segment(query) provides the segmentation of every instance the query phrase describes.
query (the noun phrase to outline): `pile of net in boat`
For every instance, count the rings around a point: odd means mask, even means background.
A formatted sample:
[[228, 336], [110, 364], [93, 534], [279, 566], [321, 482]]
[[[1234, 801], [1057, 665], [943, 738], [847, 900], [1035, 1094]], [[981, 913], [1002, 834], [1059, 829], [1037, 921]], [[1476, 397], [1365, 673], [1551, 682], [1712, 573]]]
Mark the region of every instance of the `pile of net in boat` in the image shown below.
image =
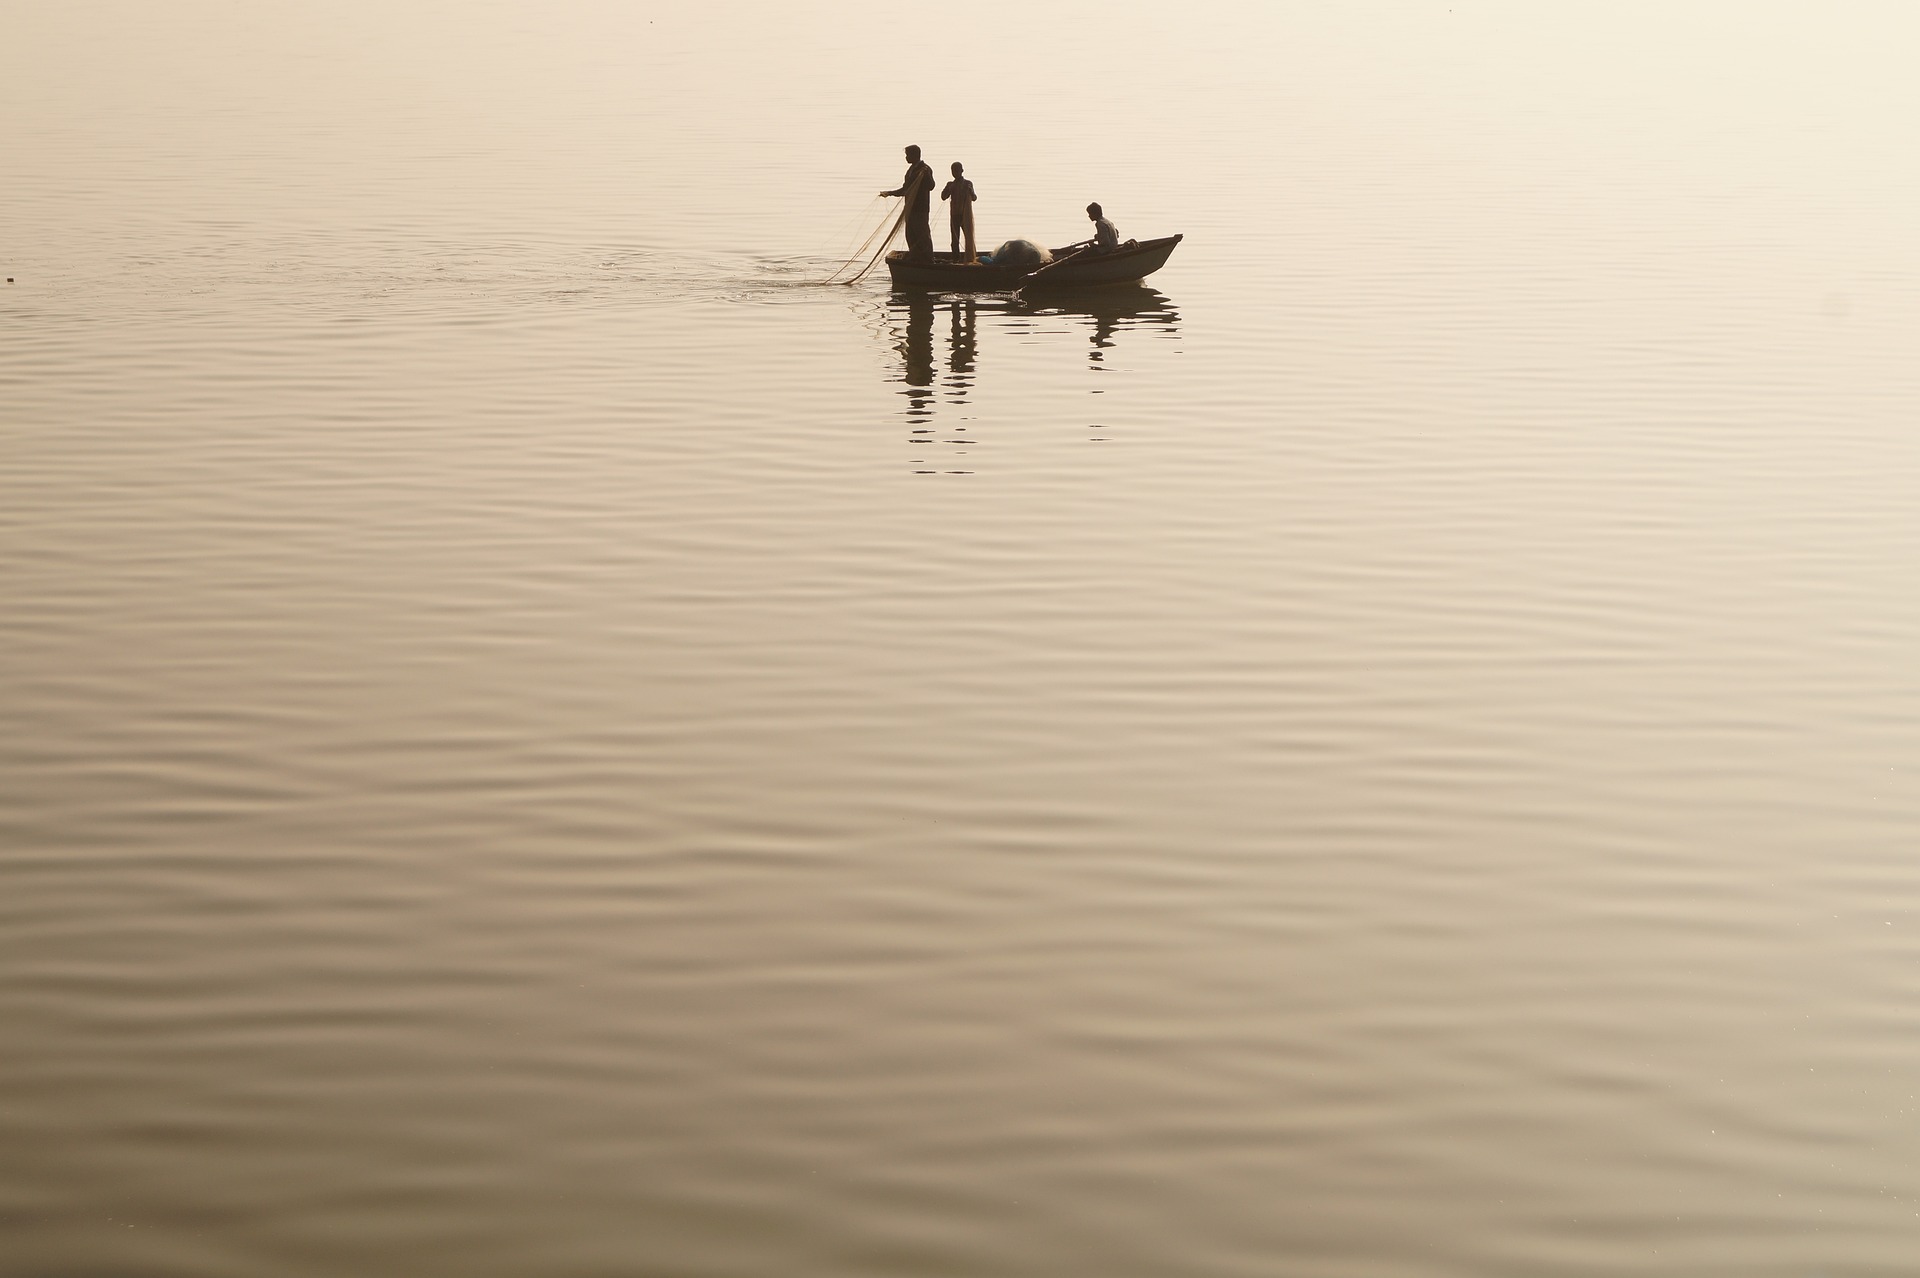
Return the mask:
[[996, 266], [1005, 266], [1019, 268], [1032, 268], [1047, 265], [1053, 260], [1050, 251], [1030, 240], [1014, 239], [1002, 244], [984, 259]]

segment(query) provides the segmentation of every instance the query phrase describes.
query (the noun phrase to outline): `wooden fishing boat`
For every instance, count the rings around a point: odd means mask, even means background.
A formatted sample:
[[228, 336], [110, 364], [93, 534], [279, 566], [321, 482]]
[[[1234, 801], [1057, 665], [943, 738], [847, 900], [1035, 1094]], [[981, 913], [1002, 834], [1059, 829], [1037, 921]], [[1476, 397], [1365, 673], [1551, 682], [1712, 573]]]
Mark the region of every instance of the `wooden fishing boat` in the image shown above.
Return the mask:
[[1104, 254], [1066, 248], [1053, 250], [1056, 263], [1045, 267], [1018, 267], [966, 262], [963, 254], [936, 252], [931, 260], [912, 261], [904, 250], [888, 253], [886, 262], [894, 287], [901, 289], [922, 289], [949, 292], [1006, 292], [1026, 288], [1051, 290], [1138, 282], [1164, 265], [1184, 236], [1175, 236], [1126, 244]]

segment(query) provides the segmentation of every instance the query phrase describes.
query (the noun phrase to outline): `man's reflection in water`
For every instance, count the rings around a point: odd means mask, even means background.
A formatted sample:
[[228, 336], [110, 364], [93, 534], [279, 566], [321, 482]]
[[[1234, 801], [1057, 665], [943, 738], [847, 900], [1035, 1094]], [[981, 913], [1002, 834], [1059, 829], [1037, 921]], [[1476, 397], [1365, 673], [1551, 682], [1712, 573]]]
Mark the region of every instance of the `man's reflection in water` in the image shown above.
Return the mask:
[[974, 298], [955, 298], [950, 304], [950, 344], [949, 367], [951, 376], [946, 380], [952, 403], [965, 404], [973, 381], [977, 344], [977, 303]]
[[[1033, 298], [1002, 294], [972, 296], [900, 291], [890, 295], [886, 314], [895, 321], [904, 318], [904, 330], [894, 327], [894, 344], [903, 361], [902, 384], [914, 436], [933, 435], [932, 419], [943, 390], [946, 403], [963, 406], [971, 401], [977, 380], [980, 323], [1032, 334], [1049, 330], [1064, 337], [1065, 333], [1052, 323], [1036, 329], [1031, 320], [1042, 318], [1071, 325], [1082, 320], [1090, 327], [1088, 358], [1095, 371], [1107, 371], [1123, 330], [1137, 330], [1157, 337], [1178, 339], [1180, 315], [1169, 297], [1148, 286], [1119, 286], [1111, 288]], [[936, 387], [934, 331], [939, 310], [946, 310], [946, 370]]]
[[1171, 335], [1177, 334], [1179, 316], [1170, 299], [1155, 289], [1145, 286], [1117, 286], [1109, 289], [1088, 290], [1083, 293], [1040, 298], [1030, 303], [1017, 299], [1015, 308], [1027, 315], [1085, 318], [1091, 326], [1089, 361], [1097, 369], [1106, 365], [1107, 353], [1117, 345], [1117, 333], [1124, 329], [1143, 329]]
[[1093, 335], [1091, 339], [1092, 348], [1089, 353], [1089, 361], [1097, 366], [1103, 364], [1103, 352], [1114, 346], [1113, 335], [1119, 325], [1118, 317], [1103, 313], [1096, 313], [1093, 317]]
[[907, 311], [906, 339], [897, 346], [904, 358], [906, 393], [908, 400], [907, 417], [920, 422], [931, 418], [934, 401], [932, 335], [934, 316], [934, 301], [928, 294], [908, 294], [895, 296], [896, 308], [904, 298]]

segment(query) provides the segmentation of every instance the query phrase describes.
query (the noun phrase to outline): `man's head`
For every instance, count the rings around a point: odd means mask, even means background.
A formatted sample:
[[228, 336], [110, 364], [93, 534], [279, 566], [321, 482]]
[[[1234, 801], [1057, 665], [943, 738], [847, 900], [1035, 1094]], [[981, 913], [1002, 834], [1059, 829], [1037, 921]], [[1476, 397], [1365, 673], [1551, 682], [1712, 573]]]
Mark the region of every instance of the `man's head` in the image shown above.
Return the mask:
[[1101, 205], [1096, 202], [1088, 205], [1086, 209], [1087, 214], [1090, 220], [1098, 220], [1103, 216]]
[[952, 163], [951, 167], [951, 171], [954, 177], [959, 178], [963, 173], [963, 167], [962, 163], [957, 161]]
[[905, 156], [909, 162], [918, 162], [921, 157], [921, 148], [916, 145], [909, 145], [905, 147]]

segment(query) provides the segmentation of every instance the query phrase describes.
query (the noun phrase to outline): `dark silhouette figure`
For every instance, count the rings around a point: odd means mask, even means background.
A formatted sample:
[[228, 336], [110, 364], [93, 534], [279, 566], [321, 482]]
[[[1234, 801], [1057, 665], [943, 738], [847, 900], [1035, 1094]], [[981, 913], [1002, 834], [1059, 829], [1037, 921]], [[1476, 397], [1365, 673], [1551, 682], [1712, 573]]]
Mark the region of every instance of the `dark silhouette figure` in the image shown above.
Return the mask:
[[951, 251], [957, 256], [961, 251], [964, 238], [966, 259], [969, 263], [977, 261], [973, 205], [977, 198], [973, 183], [963, 176], [963, 165], [956, 161], [951, 166], [952, 180], [942, 188], [941, 199], [950, 203]]
[[1088, 204], [1086, 211], [1089, 218], [1095, 225], [1095, 235], [1091, 243], [1094, 253], [1109, 253], [1120, 246], [1117, 230], [1113, 223], [1104, 216], [1101, 206], [1097, 202]]
[[909, 165], [902, 183], [898, 189], [880, 192], [881, 196], [900, 197], [907, 201], [906, 230], [909, 255], [915, 260], [930, 260], [933, 254], [930, 224], [930, 207], [934, 178], [931, 168], [921, 161], [921, 149], [916, 145], [909, 145], [903, 150]]

